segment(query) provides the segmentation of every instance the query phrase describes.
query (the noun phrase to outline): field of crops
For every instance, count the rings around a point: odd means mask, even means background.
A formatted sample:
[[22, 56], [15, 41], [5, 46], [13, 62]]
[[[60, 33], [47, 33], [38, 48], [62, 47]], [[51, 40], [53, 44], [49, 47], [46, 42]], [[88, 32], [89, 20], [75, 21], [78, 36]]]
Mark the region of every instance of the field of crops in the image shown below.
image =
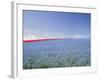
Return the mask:
[[46, 68], [50, 68], [65, 67], [75, 67], [86, 66], [90, 66], [91, 64], [91, 50], [90, 39], [63, 39], [61, 40], [50, 40], [35, 42], [23, 42], [23, 69], [33, 69]]

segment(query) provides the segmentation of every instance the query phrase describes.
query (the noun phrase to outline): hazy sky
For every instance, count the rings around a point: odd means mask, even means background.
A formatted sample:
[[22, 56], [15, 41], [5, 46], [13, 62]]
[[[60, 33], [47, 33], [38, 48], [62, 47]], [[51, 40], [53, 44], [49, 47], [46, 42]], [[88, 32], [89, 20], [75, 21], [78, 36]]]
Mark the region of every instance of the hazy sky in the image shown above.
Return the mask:
[[24, 36], [26, 38], [32, 36], [34, 38], [44, 38], [57, 37], [61, 37], [68, 38], [66, 37], [70, 38], [68, 37], [75, 38], [73, 37], [86, 38], [90, 38], [90, 31], [91, 25], [90, 21], [91, 15], [90, 13], [78, 13], [72, 12], [74, 13], [68, 12], [61, 12], [45, 11], [40, 11], [28, 10], [24, 10], [23, 13], [23, 20]]

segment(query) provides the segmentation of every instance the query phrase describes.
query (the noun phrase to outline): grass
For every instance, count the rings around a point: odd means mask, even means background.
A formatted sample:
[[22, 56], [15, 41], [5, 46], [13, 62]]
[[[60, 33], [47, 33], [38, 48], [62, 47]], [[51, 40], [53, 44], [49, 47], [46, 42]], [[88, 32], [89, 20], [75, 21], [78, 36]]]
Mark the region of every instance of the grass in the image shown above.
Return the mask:
[[50, 57], [52, 56], [50, 55], [46, 57], [41, 59], [42, 58], [39, 59], [38, 57], [38, 59], [34, 61], [34, 57], [30, 57], [32, 58], [28, 60], [28, 63], [24, 64], [23, 67], [25, 69], [31, 69], [35, 68], [33, 69], [38, 68], [47, 68], [60, 67], [69, 67], [82, 66], [87, 66], [91, 63], [87, 62], [89, 61], [87, 60], [82, 63], [78, 63], [77, 64], [76, 59], [78, 59], [73, 56], [64, 57], [66, 56], [61, 57], [57, 56], [56, 55], [56, 59], [55, 56]]

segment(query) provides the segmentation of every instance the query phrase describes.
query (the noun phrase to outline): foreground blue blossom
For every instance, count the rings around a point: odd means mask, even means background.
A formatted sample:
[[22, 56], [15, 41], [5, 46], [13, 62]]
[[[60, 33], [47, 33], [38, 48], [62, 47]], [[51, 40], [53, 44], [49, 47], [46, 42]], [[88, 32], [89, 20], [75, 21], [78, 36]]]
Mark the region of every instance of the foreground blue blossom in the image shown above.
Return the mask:
[[90, 39], [64, 39], [60, 40], [49, 40], [45, 41], [33, 42], [24, 42], [23, 45], [24, 49], [23, 47], [23, 69], [33, 69], [46, 68], [50, 68], [65, 67], [74, 67], [87, 66], [91, 66], [91, 50]]

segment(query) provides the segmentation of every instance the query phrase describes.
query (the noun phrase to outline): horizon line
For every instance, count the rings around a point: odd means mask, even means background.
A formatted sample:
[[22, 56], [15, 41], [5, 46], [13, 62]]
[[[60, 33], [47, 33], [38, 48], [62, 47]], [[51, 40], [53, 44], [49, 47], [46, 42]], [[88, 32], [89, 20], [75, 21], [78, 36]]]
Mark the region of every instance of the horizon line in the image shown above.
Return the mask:
[[56, 40], [69, 39], [91, 39], [89, 38], [42, 38], [40, 39], [33, 39], [23, 40], [23, 42], [36, 42], [43, 41], [52, 40]]

